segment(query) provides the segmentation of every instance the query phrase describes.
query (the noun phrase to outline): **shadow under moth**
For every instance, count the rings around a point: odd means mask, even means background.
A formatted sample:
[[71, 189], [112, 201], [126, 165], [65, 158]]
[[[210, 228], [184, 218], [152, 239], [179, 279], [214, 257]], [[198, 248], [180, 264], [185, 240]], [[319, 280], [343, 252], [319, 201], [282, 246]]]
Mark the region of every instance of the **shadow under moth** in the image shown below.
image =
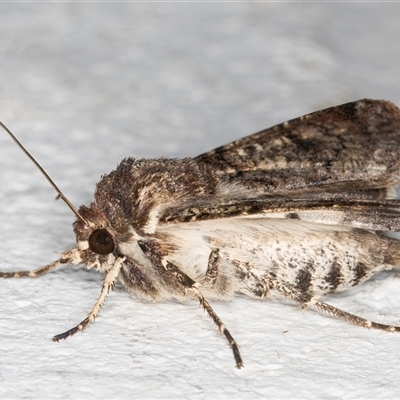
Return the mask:
[[75, 327], [54, 337], [54, 342], [64, 339], [84, 329], [98, 314], [110, 290], [118, 280], [125, 289], [149, 300], [196, 299], [228, 341], [238, 369], [243, 366], [238, 344], [209, 303], [209, 299], [229, 300], [237, 292], [259, 299], [271, 296], [290, 298], [305, 308], [309, 306], [361, 326], [389, 331], [400, 331], [400, 327], [373, 322], [331, 306], [320, 299], [325, 295], [346, 290], [367, 280], [380, 271], [400, 266], [400, 241], [384, 236], [381, 231], [400, 231], [400, 204], [394, 188], [398, 183], [400, 166], [400, 109], [390, 102], [365, 99], [318, 111], [240, 139], [194, 158], [174, 159], [160, 158], [150, 159], [124, 158], [114, 171], [103, 176], [96, 186], [93, 202], [76, 210], [46, 173], [6, 127], [2, 126], [43, 173], [77, 218], [73, 225], [77, 243], [75, 247], [62, 253], [59, 260], [32, 271], [1, 272], [0, 277], [36, 277], [61, 266], [76, 263], [105, 274], [100, 295], [86, 318]]

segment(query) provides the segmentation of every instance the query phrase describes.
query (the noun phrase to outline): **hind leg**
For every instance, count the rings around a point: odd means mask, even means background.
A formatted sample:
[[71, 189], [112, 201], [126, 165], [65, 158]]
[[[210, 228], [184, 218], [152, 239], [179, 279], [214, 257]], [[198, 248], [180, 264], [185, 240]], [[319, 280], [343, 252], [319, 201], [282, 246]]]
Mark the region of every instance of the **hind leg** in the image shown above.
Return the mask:
[[355, 315], [342, 310], [328, 304], [319, 300], [312, 300], [310, 303], [316, 308], [326, 313], [338, 318], [343, 319], [357, 325], [364, 327], [378, 329], [387, 331], [392, 332], [400, 332], [400, 327], [398, 326], [388, 325], [374, 322]]
[[272, 278], [267, 284], [270, 290], [275, 290], [287, 297], [291, 298], [300, 304], [303, 310], [309, 306], [312, 306], [321, 311], [359, 326], [370, 328], [378, 329], [390, 332], [400, 332], [400, 326], [396, 326], [378, 323], [366, 319], [347, 312], [326, 303], [320, 300], [311, 294], [306, 294], [293, 287], [292, 285], [280, 282], [274, 282]]

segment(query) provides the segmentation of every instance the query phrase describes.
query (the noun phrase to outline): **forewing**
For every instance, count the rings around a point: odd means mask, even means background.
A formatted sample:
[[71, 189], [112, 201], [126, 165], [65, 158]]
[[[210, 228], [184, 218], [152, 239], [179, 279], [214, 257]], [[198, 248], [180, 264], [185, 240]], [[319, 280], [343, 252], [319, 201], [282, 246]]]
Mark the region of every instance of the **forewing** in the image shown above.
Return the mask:
[[349, 188], [365, 190], [396, 186], [399, 171], [400, 149], [400, 109], [388, 101], [365, 99], [318, 111], [284, 123], [238, 140], [196, 157], [196, 161], [209, 165], [228, 183], [238, 183], [257, 193], [275, 193], [286, 194], [296, 190], [328, 185], [333, 188], [340, 183], [341, 189]]
[[400, 231], [400, 201], [395, 199], [394, 187], [398, 184], [400, 153], [400, 110], [391, 102], [366, 99], [330, 108], [301, 117], [241, 139], [196, 157], [194, 160], [212, 168], [220, 179], [222, 191], [213, 198], [203, 199], [198, 202], [165, 209], [160, 219], [161, 223], [187, 222], [230, 217], [289, 218], [336, 225], [344, 225], [375, 230]]

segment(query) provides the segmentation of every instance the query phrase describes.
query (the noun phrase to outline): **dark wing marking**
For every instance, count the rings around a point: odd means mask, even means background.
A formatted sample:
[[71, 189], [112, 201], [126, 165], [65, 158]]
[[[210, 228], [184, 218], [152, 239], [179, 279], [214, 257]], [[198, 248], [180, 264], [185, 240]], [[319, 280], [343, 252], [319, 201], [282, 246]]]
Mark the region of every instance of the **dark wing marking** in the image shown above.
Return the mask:
[[290, 199], [278, 196], [268, 198], [258, 199], [228, 200], [213, 204], [194, 204], [184, 207], [173, 207], [166, 209], [160, 217], [160, 223], [173, 223], [198, 221], [223, 218], [254, 216], [261, 218], [283, 218], [304, 220], [317, 223], [322, 223], [334, 225], [349, 226], [366, 229], [386, 231], [400, 231], [400, 207], [400, 199], [388, 200], [358, 200], [338, 199], [334, 200], [316, 199]]
[[400, 110], [389, 101], [361, 100], [309, 114], [236, 141], [196, 157], [195, 161], [212, 169], [220, 180], [220, 191], [209, 197], [165, 209], [160, 217], [160, 223], [188, 222], [231, 217], [254, 216], [261, 218], [289, 218], [329, 224], [349, 226], [375, 230], [400, 231], [400, 200], [393, 199], [395, 194], [393, 188], [398, 182], [400, 155]]
[[257, 193], [275, 193], [286, 194], [300, 188], [309, 188], [326, 185], [335, 185], [339, 183], [348, 188], [365, 190], [392, 187], [397, 185], [396, 176], [399, 172], [400, 148], [400, 109], [388, 101], [365, 99], [318, 111], [284, 123], [238, 140], [196, 157], [195, 161], [211, 166], [222, 179], [229, 183], [238, 183]]

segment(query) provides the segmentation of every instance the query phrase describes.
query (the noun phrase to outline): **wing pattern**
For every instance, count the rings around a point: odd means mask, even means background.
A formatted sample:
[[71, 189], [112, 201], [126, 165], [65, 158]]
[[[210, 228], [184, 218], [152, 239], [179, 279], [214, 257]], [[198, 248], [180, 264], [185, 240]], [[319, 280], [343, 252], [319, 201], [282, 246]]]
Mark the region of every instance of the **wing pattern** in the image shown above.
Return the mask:
[[368, 229], [400, 231], [400, 200], [396, 200], [395, 188], [399, 179], [400, 147], [400, 109], [389, 101], [364, 99], [309, 114], [243, 138], [193, 158], [200, 165], [212, 168], [219, 179], [222, 190], [213, 197], [201, 200], [196, 204], [176, 206], [165, 209], [159, 222], [182, 222], [238, 216], [274, 217], [278, 212], [289, 218], [309, 219], [312, 212], [316, 222], [349, 225]]

